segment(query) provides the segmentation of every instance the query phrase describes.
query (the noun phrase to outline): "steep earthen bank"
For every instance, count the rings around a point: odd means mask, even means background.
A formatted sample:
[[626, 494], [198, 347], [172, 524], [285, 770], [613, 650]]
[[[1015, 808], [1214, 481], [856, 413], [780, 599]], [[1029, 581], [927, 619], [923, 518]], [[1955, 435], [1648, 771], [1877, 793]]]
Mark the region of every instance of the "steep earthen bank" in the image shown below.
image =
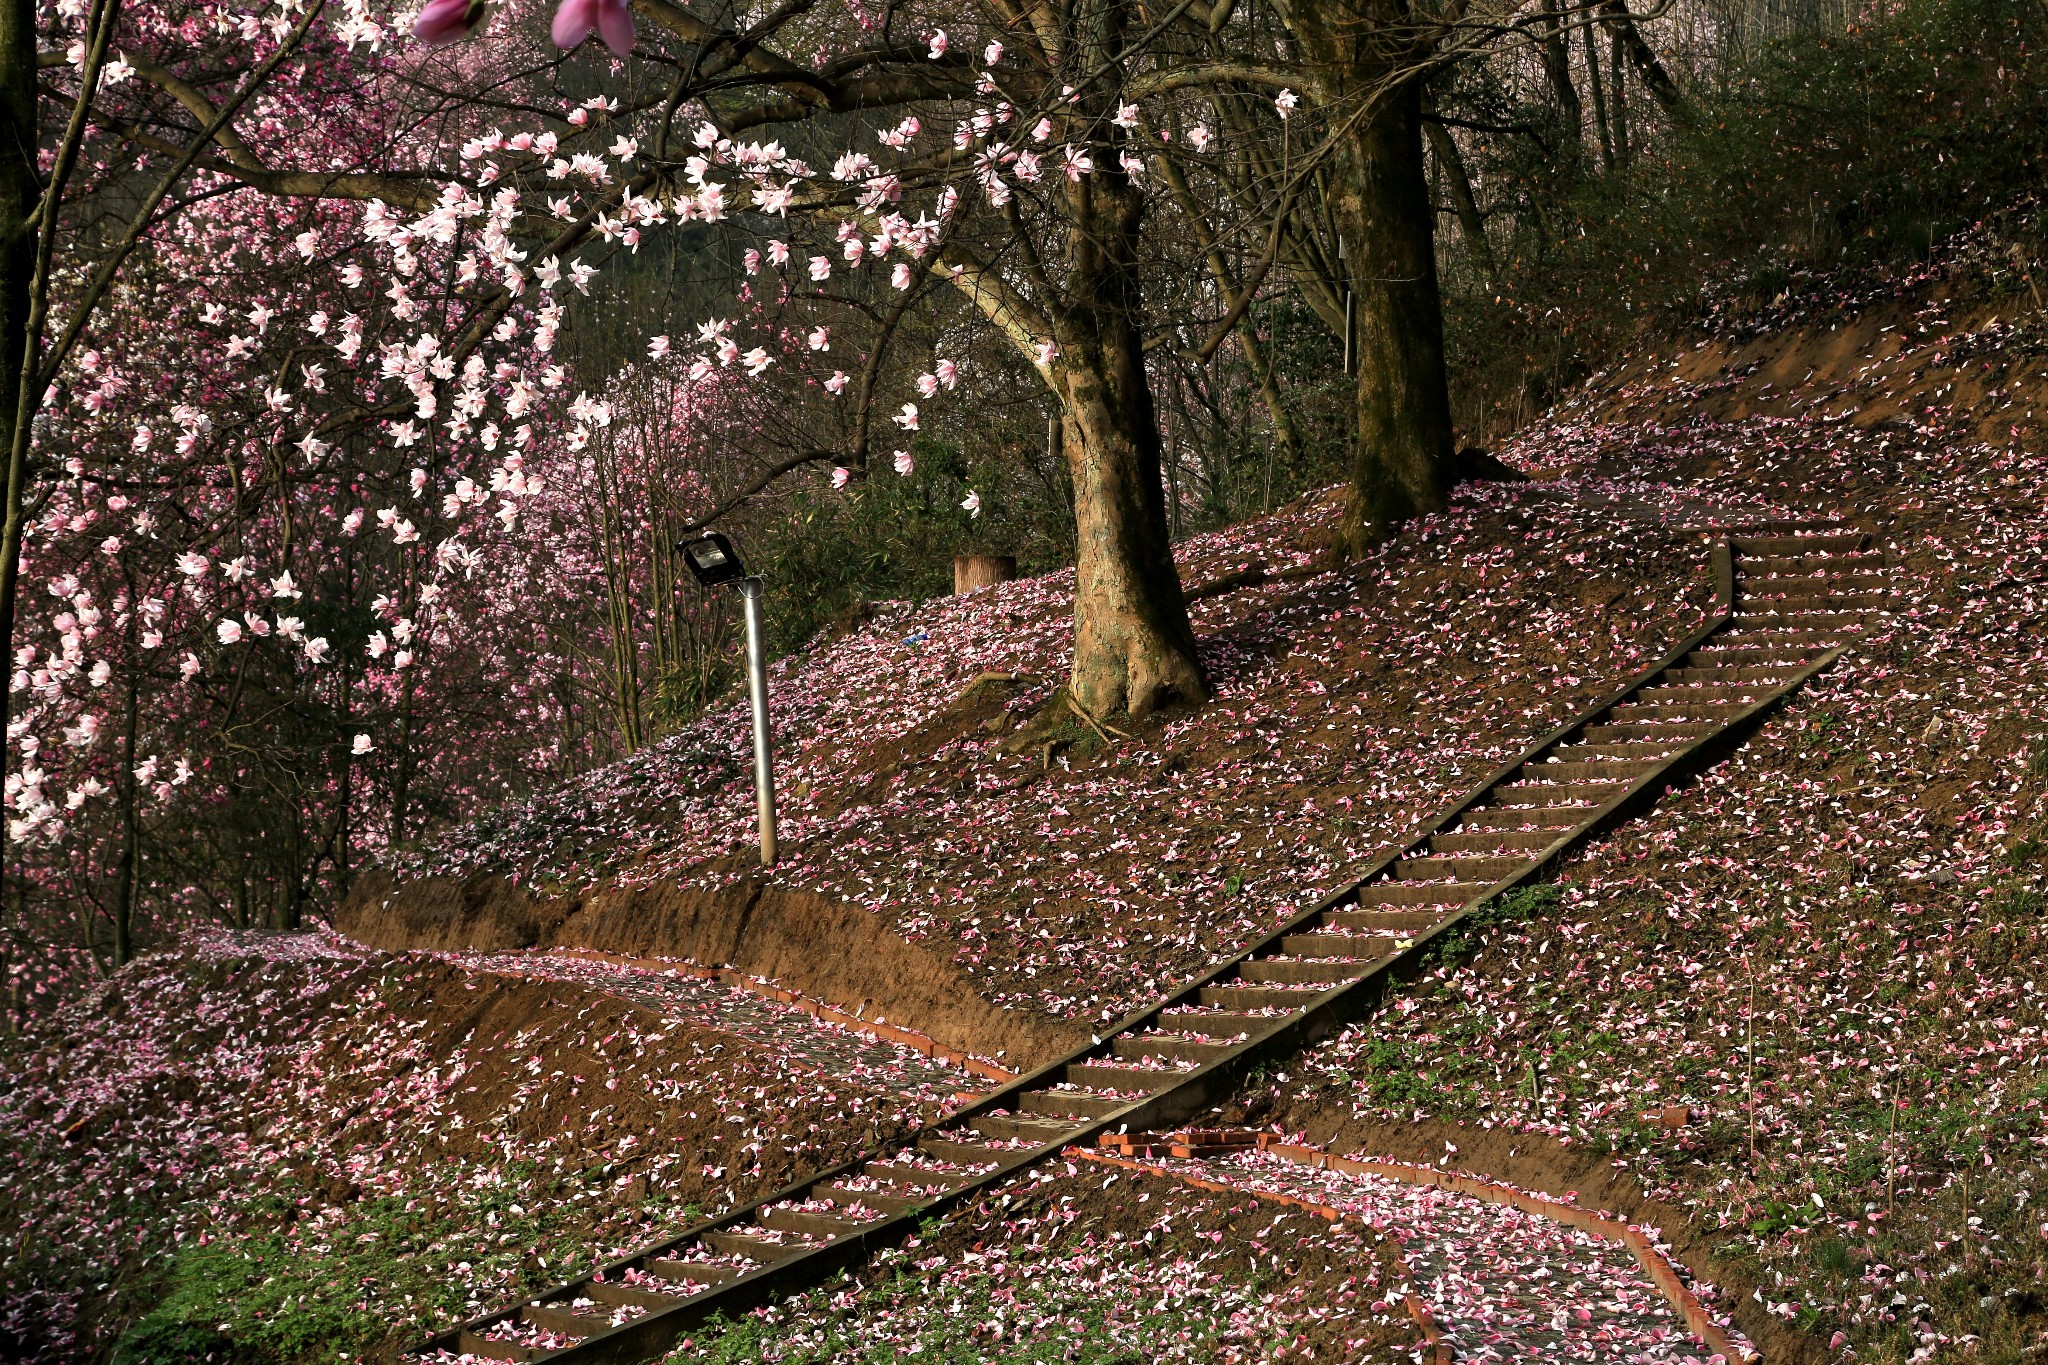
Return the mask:
[[363, 878], [335, 917], [335, 928], [356, 941], [382, 950], [509, 950], [552, 947], [581, 948], [628, 956], [679, 958], [765, 977], [847, 1012], [906, 1025], [952, 1047], [1025, 1071], [1088, 1041], [1086, 1029], [992, 1005], [982, 999], [971, 980], [950, 960], [891, 931], [879, 917], [857, 906], [812, 893], [752, 880], [724, 888], [656, 886], [597, 890], [581, 897], [538, 897], [496, 877], [428, 877], [399, 883], [379, 872]]

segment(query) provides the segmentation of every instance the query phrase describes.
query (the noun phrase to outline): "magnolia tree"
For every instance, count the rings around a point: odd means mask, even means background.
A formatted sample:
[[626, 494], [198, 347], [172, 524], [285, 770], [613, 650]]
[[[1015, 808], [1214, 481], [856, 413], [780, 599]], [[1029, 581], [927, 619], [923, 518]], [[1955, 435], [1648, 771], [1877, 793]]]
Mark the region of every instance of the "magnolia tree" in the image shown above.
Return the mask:
[[[528, 43], [520, 84], [432, 58], [363, 5], [331, 12], [318, 2], [248, 19], [212, 5], [160, 10], [63, 5], [43, 11], [40, 195], [26, 217], [32, 260], [17, 321], [5, 594], [14, 664], [9, 695], [8, 868], [25, 904], [85, 904], [107, 923], [113, 956], [126, 956], [137, 897], [287, 924], [374, 848], [503, 785], [493, 770], [578, 762], [560, 749], [575, 642], [519, 621], [491, 556], [525, 546], [520, 511], [548, 486], [526, 463], [556, 414], [572, 424], [578, 401], [552, 354], [568, 295], [595, 274], [575, 250], [621, 233], [603, 211], [651, 220], [604, 128], [615, 98], [548, 96], [556, 116], [532, 115], [560, 54]], [[499, 127], [499, 104], [531, 127]]]
[[[1172, 562], [1161, 484], [1159, 434], [1145, 357], [1143, 232], [1153, 193], [1145, 161], [1159, 145], [1128, 90], [1150, 66], [1149, 35], [1131, 26], [1130, 7], [1106, 2], [1039, 18], [953, 6], [912, 12], [778, 10], [743, 36], [662, 3], [637, 8], [697, 51], [668, 56], [686, 70], [708, 52], [736, 52], [739, 73], [722, 88], [690, 92], [680, 83], [641, 119], [628, 145], [677, 190], [638, 216], [602, 210], [595, 226], [606, 237], [663, 219], [725, 224], [759, 239], [744, 252], [748, 294], [775, 313], [752, 331], [716, 316], [650, 342], [657, 354], [688, 348], [692, 375], [725, 371], [762, 380], [783, 362], [774, 336], [801, 332], [822, 352], [836, 326], [861, 326], [866, 353], [821, 386], [851, 408], [843, 443], [788, 453], [737, 492], [741, 498], [802, 465], [829, 462], [841, 483], [867, 476], [872, 454], [917, 430], [960, 378], [943, 355], [916, 379], [917, 395], [881, 415], [890, 345], [907, 311], [950, 292], [1011, 347], [1057, 403], [1074, 500], [1077, 547], [1075, 650], [1066, 697], [1088, 712], [1145, 714], [1169, 697], [1197, 701], [1208, 691]], [[562, 10], [593, 21], [623, 48], [628, 14]], [[422, 17], [437, 39], [470, 13], [450, 6]], [[1266, 97], [1264, 117], [1277, 126], [1294, 104], [1284, 88]], [[1207, 139], [1195, 135], [1166, 154], [1200, 158]], [[896, 445], [889, 465], [906, 473], [914, 456]]]
[[[1368, 301], [1368, 330], [1414, 327], [1425, 361], [1405, 370], [1391, 361], [1359, 390], [1414, 421], [1439, 477], [1430, 267], [1413, 213], [1401, 218], [1407, 256], [1387, 256], [1359, 207], [1326, 217], [1357, 250], [1319, 240], [1309, 206], [1329, 166], [1406, 176], [1408, 80], [1421, 52], [1444, 51], [1443, 27], [1418, 30], [1349, 84], [1301, 58], [1262, 11], [1184, 4], [1142, 23], [1134, 6], [1098, 0], [1059, 10], [1000, 5], [780, 6], [739, 30], [665, 0], [571, 0], [553, 9], [290, 0], [252, 15], [210, 4], [62, 0], [0, 25], [9, 118], [27, 133], [0, 160], [0, 289], [10, 446], [0, 596], [14, 666], [9, 690], [8, 860], [21, 899], [81, 906], [124, 957], [137, 904], [288, 924], [342, 884], [365, 855], [510, 784], [632, 748], [650, 735], [649, 684], [716, 650], [720, 625], [679, 604], [666, 547], [800, 470], [839, 486], [911, 473], [917, 432], [960, 402], [978, 342], [953, 343], [969, 319], [1056, 408], [1073, 496], [1078, 568], [1070, 701], [1093, 716], [1203, 697], [1207, 688], [1172, 563], [1151, 386], [1160, 344], [1182, 348], [1186, 319], [1148, 318], [1148, 283], [1207, 268], [1209, 311], [1193, 352], [1234, 336], [1255, 293], [1342, 253]], [[635, 340], [630, 370], [578, 373], [558, 355], [557, 339], [597, 277], [665, 231], [729, 252], [727, 299]]]

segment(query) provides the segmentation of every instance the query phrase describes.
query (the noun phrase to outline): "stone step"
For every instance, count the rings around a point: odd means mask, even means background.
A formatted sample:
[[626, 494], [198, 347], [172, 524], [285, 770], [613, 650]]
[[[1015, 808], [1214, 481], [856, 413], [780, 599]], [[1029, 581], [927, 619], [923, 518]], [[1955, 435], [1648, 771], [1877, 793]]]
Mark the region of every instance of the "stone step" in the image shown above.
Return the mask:
[[771, 1208], [761, 1212], [756, 1219], [761, 1226], [779, 1231], [795, 1233], [810, 1237], [829, 1239], [840, 1236], [862, 1225], [859, 1220], [807, 1211], [783, 1208]]
[[[1254, 1037], [1281, 1021], [1283, 1016], [1236, 1013], [1226, 1009], [1215, 1013], [1168, 1014], [1160, 1016], [1160, 1028], [1174, 1032], [1196, 1034], [1215, 1039], [1235, 1039], [1242, 1035]], [[1238, 1000], [1223, 1002], [1245, 1006], [1246, 1002]], [[1227, 1042], [1214, 1045], [1227, 1048], [1235, 1045]]]
[[1595, 759], [1614, 759], [1628, 761], [1658, 761], [1669, 757], [1686, 747], [1686, 742], [1652, 737], [1618, 742], [1579, 743], [1561, 747], [1553, 752], [1563, 761], [1587, 761]]
[[1738, 613], [1771, 609], [1783, 612], [1837, 611], [1841, 612], [1882, 611], [1890, 604], [1893, 595], [1883, 590], [1845, 590], [1819, 586], [1775, 592], [1744, 591], [1738, 595]]
[[[902, 1188], [923, 1187], [954, 1188], [978, 1177], [970, 1173], [932, 1170], [917, 1166], [883, 1162], [869, 1163], [861, 1168], [860, 1174]], [[975, 1165], [994, 1159], [995, 1154], [985, 1149], [976, 1149], [976, 1155], [970, 1159]]]
[[1738, 576], [1775, 577], [1795, 577], [1819, 574], [1878, 574], [1888, 570], [1884, 552], [1876, 548], [1790, 556], [1766, 555], [1744, 555], [1735, 564]]
[[611, 1325], [608, 1317], [580, 1312], [566, 1307], [549, 1304], [527, 1304], [518, 1309], [520, 1318], [538, 1328], [563, 1335], [584, 1338], [609, 1329]]
[[[744, 1273], [740, 1267], [702, 1262], [683, 1261], [664, 1258], [647, 1260], [641, 1267], [646, 1273], [667, 1280], [696, 1285], [718, 1284]], [[594, 1290], [600, 1286], [589, 1286], [588, 1297], [600, 1298]], [[617, 1286], [624, 1289], [631, 1286]]]
[[1192, 1039], [1152, 1033], [1119, 1037], [1112, 1041], [1112, 1055], [1133, 1059], [1150, 1057], [1205, 1063], [1228, 1054], [1234, 1047], [1230, 1043]]
[[1395, 874], [1405, 880], [1491, 884], [1519, 870], [1527, 860], [1520, 857], [1449, 856], [1445, 857], [1422, 856], [1402, 859], [1394, 865]]
[[1524, 765], [1516, 774], [1518, 780], [1542, 783], [1600, 782], [1609, 780], [1632, 779], [1655, 770], [1662, 763], [1660, 758], [1636, 759], [1596, 759], [1577, 761], [1549, 761]]
[[1153, 1093], [1169, 1087], [1181, 1078], [1181, 1073], [1157, 1070], [1108, 1062], [1093, 1061], [1066, 1066], [1064, 1076], [1067, 1082], [1084, 1088]]
[[1611, 714], [1614, 723], [1625, 724], [1637, 721], [1656, 722], [1678, 720], [1711, 720], [1726, 721], [1746, 710], [1753, 702], [1739, 701], [1735, 702], [1706, 702], [1642, 704], [1631, 702], [1615, 708]]
[[1610, 782], [1557, 783], [1516, 781], [1495, 788], [1489, 795], [1489, 800], [1502, 807], [1552, 807], [1575, 804], [1601, 805], [1621, 793], [1628, 784], [1626, 778]]
[[[1198, 1003], [1228, 1010], [1250, 1010], [1276, 1007], [1292, 1011], [1303, 1008], [1314, 1001], [1323, 990], [1315, 986], [1289, 987], [1271, 983], [1247, 984], [1202, 986], [1198, 995]], [[1277, 1020], [1269, 1018], [1263, 1021], [1263, 1027], [1271, 1027]]]
[[1634, 705], [1660, 705], [1675, 702], [1682, 703], [1753, 700], [1770, 689], [1765, 685], [1734, 682], [1707, 682], [1691, 683], [1673, 681], [1642, 689], [1629, 700]]
[[1689, 661], [1712, 667], [1737, 666], [1747, 669], [1762, 669], [1778, 675], [1780, 681], [1788, 679], [1825, 646], [1819, 645], [1794, 648], [1764, 645], [1751, 646], [1710, 646], [1695, 651], [1687, 657]]
[[929, 1199], [867, 1190], [850, 1189], [838, 1184], [823, 1187], [815, 1192], [817, 1196], [828, 1200], [836, 1206], [862, 1205], [885, 1214], [894, 1214], [921, 1207]]
[[485, 1359], [520, 1362], [537, 1360], [545, 1353], [539, 1349], [512, 1342], [495, 1340], [466, 1329], [460, 1333], [459, 1346], [461, 1353]]
[[[686, 1293], [665, 1293], [637, 1286], [608, 1282], [586, 1281], [575, 1287], [577, 1292], [598, 1302], [642, 1308], [653, 1313], [685, 1301], [690, 1295]], [[647, 1273], [660, 1275], [661, 1278], [681, 1280], [683, 1276], [663, 1274], [650, 1268]]]
[[1662, 676], [1674, 682], [1684, 683], [1707, 682], [1736, 682], [1761, 684], [1770, 686], [1789, 680], [1797, 670], [1797, 665], [1737, 665], [1706, 667], [1682, 667], [1669, 670]]
[[1810, 630], [1829, 628], [1839, 631], [1860, 628], [1879, 623], [1880, 613], [1822, 611], [1818, 610], [1797, 612], [1751, 611], [1739, 609], [1734, 624], [1742, 631], [1781, 628], [1789, 630]]
[[705, 1246], [722, 1255], [737, 1257], [769, 1264], [789, 1259], [812, 1248], [802, 1243], [774, 1242], [740, 1230], [719, 1230], [704, 1233], [700, 1239]]
[[1327, 912], [1321, 922], [1325, 926], [1356, 931], [1375, 931], [1388, 935], [1408, 936], [1417, 931], [1429, 928], [1444, 917], [1445, 911], [1434, 908], [1422, 910], [1399, 910], [1380, 908], [1342, 908]]
[[[1004, 1115], [981, 1115], [966, 1120], [967, 1126], [986, 1137], [1001, 1140], [1021, 1138], [1041, 1143], [1050, 1143], [1077, 1130], [1081, 1125], [1042, 1118], [1027, 1119]], [[1077, 1079], [1070, 1074], [1067, 1079]]]
[[1886, 592], [1894, 582], [1886, 573], [1866, 570], [1823, 570], [1802, 574], [1744, 572], [1738, 575], [1738, 591], [1760, 595], [1780, 595], [1834, 591], [1869, 592]]
[[1376, 906], [1461, 906], [1487, 889], [1488, 883], [1423, 884], [1382, 881], [1360, 888], [1357, 893], [1357, 902], [1361, 909], [1369, 910]]
[[1533, 853], [1547, 847], [1563, 834], [1562, 830], [1481, 829], [1436, 835], [1430, 839], [1430, 851], [1434, 854], [1493, 854], [1505, 855]]
[[1069, 1118], [1090, 1119], [1107, 1117], [1134, 1102], [1128, 1099], [1082, 1091], [1030, 1091], [1018, 1098], [1019, 1111]]
[[1363, 977], [1378, 958], [1354, 961], [1316, 961], [1290, 957], [1273, 957], [1252, 960], [1239, 965], [1238, 974], [1241, 980], [1260, 983], [1275, 982], [1332, 986]]
[[[1460, 819], [1460, 830], [1486, 828], [1518, 831], [1535, 834], [1546, 834], [1553, 838], [1580, 823], [1599, 808], [1593, 805], [1561, 805], [1557, 806], [1490, 806], [1466, 812]], [[1531, 830], [1521, 831], [1522, 826], [1534, 826]]]
[[1744, 556], [1799, 557], [1818, 553], [1835, 554], [1868, 548], [1871, 537], [1867, 531], [1843, 531], [1798, 535], [1731, 536], [1731, 547], [1736, 554]]
[[1007, 1151], [975, 1142], [971, 1129], [947, 1129], [944, 1135], [936, 1134], [921, 1135], [916, 1142], [917, 1149], [939, 1160], [965, 1165], [984, 1165], [992, 1161], [1001, 1162], [1011, 1154]]
[[1312, 958], [1351, 958], [1373, 963], [1397, 950], [1395, 944], [1410, 935], [1358, 934], [1326, 932], [1312, 932], [1283, 936], [1280, 951], [1289, 957]]

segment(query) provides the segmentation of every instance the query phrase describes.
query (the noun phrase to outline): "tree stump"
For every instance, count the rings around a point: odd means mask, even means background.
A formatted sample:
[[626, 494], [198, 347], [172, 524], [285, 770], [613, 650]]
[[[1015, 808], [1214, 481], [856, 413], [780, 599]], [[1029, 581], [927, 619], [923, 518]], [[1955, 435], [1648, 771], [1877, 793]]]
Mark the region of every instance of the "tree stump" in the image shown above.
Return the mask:
[[1016, 557], [1007, 555], [962, 555], [955, 558], [955, 596], [1011, 580], [1016, 576]]

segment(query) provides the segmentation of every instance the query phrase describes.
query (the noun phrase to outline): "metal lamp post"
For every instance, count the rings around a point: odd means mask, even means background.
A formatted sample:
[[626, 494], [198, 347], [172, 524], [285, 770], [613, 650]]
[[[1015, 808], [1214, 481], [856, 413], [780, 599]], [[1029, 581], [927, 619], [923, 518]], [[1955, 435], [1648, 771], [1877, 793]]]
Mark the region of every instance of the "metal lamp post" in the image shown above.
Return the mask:
[[741, 591], [747, 640], [747, 653], [761, 864], [773, 865], [777, 859], [776, 814], [771, 735], [768, 712], [765, 644], [762, 617], [763, 580], [748, 573], [729, 540], [715, 531], [695, 540], [681, 542], [676, 547], [699, 584], [708, 587], [737, 582]]

